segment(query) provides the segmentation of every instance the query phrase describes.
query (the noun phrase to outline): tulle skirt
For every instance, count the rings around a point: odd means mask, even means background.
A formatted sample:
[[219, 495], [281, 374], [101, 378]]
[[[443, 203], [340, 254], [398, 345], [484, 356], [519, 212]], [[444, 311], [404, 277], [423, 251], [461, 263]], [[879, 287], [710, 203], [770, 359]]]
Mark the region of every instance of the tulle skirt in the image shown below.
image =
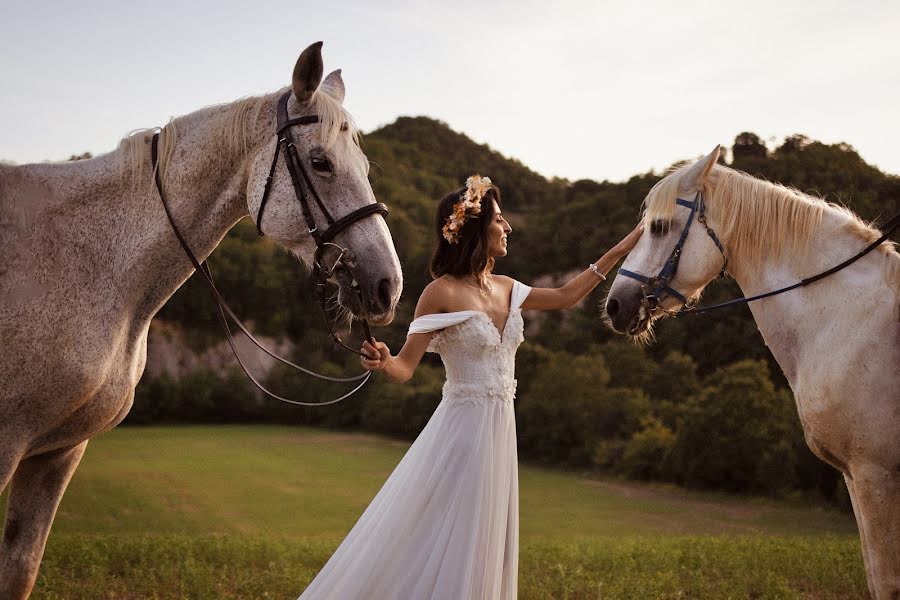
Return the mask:
[[299, 598], [303, 600], [421, 600], [515, 600], [517, 593], [518, 544], [518, 475], [515, 422], [512, 400], [450, 401], [445, 397], [408, 451], [331, 558]]

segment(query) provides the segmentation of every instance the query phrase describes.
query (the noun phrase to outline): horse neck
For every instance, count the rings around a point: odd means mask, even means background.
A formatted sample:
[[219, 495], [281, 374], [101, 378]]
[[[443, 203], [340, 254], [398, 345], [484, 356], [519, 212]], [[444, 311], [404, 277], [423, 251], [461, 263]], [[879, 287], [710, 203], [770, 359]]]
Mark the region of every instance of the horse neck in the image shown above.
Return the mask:
[[[865, 334], [862, 329], [873, 323], [873, 314], [884, 310], [884, 287], [875, 283], [883, 279], [884, 254], [873, 252], [847, 268], [808, 286], [750, 303], [750, 308], [761, 334], [795, 390], [796, 378], [806, 359], [830, 354], [842, 345], [841, 340], [852, 339]], [[821, 222], [802, 255], [793, 255], [787, 251], [778, 256], [765, 256], [758, 270], [752, 273], [738, 271], [733, 275], [746, 297], [777, 290], [824, 271], [842, 262], [863, 248], [866, 243], [846, 228], [847, 217], [827, 209]]]
[[[164, 193], [175, 223], [194, 255], [201, 262], [209, 256], [232, 227], [242, 218], [248, 215], [246, 196], [252, 151], [246, 155], [221, 141], [223, 136], [214, 132], [228, 130], [228, 105], [201, 110], [176, 120], [177, 142], [168, 159], [162, 184]], [[129, 228], [146, 236], [146, 242], [131, 247], [133, 264], [130, 277], [135, 294], [135, 318], [138, 323], [146, 324], [195, 270], [180, 245], [164, 212], [156, 186], [152, 181], [145, 186], [142, 205], [151, 207], [151, 211], [136, 211]], [[246, 133], [259, 146], [274, 140], [275, 101], [270, 97], [257, 123], [247, 125], [258, 130]]]

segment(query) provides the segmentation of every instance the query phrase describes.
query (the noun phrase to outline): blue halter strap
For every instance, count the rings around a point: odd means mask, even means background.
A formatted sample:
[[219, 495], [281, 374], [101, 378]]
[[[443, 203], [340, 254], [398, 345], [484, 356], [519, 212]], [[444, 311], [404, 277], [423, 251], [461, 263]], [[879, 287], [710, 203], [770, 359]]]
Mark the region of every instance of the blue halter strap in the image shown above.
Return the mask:
[[636, 280], [643, 284], [644, 293], [652, 308], [658, 307], [665, 293], [679, 300], [683, 305], [687, 306], [688, 302], [685, 296], [669, 285], [676, 275], [684, 245], [696, 213], [698, 222], [702, 224], [710, 237], [722, 253], [724, 261], [722, 269], [723, 273], [727, 265], [727, 257], [722, 244], [714, 232], [708, 225], [706, 221], [705, 209], [702, 191], [698, 191], [693, 201], [677, 198], [675, 203], [690, 209], [690, 213], [678, 241], [671, 254], [659, 273], [654, 277], [648, 277], [621, 267], [617, 273]]
[[[825, 278], [847, 267], [874, 250], [890, 238], [893, 232], [900, 228], [900, 214], [893, 216], [883, 227], [883, 234], [859, 252], [836, 266], [788, 286], [750, 297], [742, 297], [699, 309], [689, 305], [685, 296], [673, 288], [669, 284], [675, 276], [683, 247], [695, 213], [698, 213], [698, 222], [703, 224], [708, 234], [722, 253], [724, 261], [722, 270], [723, 274], [727, 265], [727, 256], [719, 239], [706, 222], [702, 192], [698, 192], [694, 201], [676, 199], [677, 204], [692, 209], [687, 222], [671, 255], [658, 275], [652, 278], [620, 268], [618, 273], [641, 282], [644, 296], [651, 309], [658, 308], [663, 293], [678, 299], [684, 305], [674, 314], [701, 314], [717, 309], [751, 302], [777, 295], [808, 285]], [[647, 288], [653, 289], [648, 293]]]

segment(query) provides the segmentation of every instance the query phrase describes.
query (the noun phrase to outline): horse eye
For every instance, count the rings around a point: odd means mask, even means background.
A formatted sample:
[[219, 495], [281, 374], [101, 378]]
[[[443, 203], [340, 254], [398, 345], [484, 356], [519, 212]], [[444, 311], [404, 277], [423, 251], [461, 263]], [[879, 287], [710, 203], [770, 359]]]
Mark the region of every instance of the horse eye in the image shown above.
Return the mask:
[[332, 173], [332, 166], [330, 162], [327, 158], [322, 155], [311, 155], [310, 160], [312, 165], [315, 170], [321, 173]]
[[670, 224], [668, 221], [660, 220], [654, 220], [651, 224], [651, 234], [654, 236], [661, 236], [666, 235], [669, 231]]

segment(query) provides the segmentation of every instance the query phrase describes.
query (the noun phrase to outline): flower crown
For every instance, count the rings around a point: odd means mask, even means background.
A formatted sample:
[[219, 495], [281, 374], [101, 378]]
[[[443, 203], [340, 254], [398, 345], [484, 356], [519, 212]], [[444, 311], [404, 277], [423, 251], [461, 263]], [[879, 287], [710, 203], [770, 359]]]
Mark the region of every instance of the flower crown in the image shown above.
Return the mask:
[[475, 174], [467, 179], [465, 192], [461, 194], [458, 202], [454, 204], [452, 213], [448, 217], [442, 230], [443, 237], [451, 244], [458, 243], [460, 232], [466, 221], [469, 217], [478, 215], [481, 211], [481, 202], [484, 196], [492, 187], [491, 179]]

